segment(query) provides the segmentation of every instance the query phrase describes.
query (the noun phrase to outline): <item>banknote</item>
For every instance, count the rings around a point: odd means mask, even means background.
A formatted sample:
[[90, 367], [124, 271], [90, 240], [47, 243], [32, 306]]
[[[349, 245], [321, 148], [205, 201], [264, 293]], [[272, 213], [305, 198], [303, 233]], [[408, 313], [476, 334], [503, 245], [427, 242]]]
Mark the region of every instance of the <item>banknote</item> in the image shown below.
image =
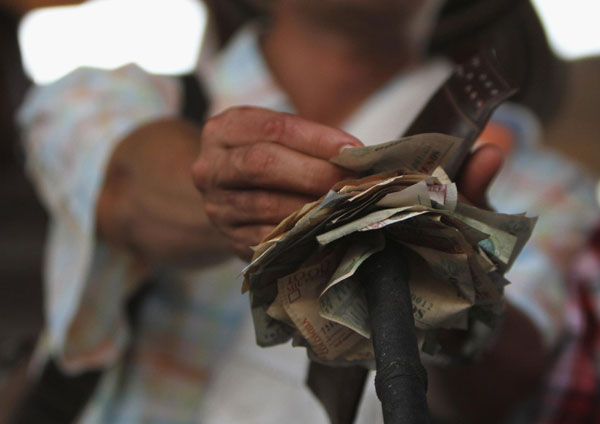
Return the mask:
[[385, 237], [380, 232], [374, 232], [365, 237], [361, 237], [354, 242], [350, 243], [348, 248], [328, 283], [319, 296], [320, 312], [323, 317], [352, 329], [366, 338], [370, 338], [370, 330], [368, 322], [368, 311], [363, 288], [359, 280], [352, 278], [360, 266], [372, 255], [384, 249], [385, 245]]
[[439, 166], [443, 166], [451, 160], [459, 149], [462, 139], [442, 134], [431, 133], [417, 135], [374, 146], [367, 146], [343, 150], [337, 157], [333, 158], [331, 162], [344, 168], [361, 173], [377, 173], [401, 169], [409, 171], [416, 171], [423, 174], [430, 174]]
[[360, 342], [362, 336], [351, 329], [321, 316], [319, 312], [319, 295], [335, 270], [335, 262], [331, 255], [319, 263], [310, 266], [302, 267], [297, 271], [278, 280], [277, 285], [279, 292], [283, 293], [282, 300], [283, 308], [298, 330], [311, 347], [313, 352], [321, 359], [330, 360], [335, 359]]
[[421, 350], [432, 355], [445, 351], [438, 344], [438, 333], [447, 329], [463, 331], [468, 335], [463, 352], [475, 352], [483, 343], [471, 339], [473, 334], [489, 334], [499, 321], [503, 310], [503, 292], [508, 282], [504, 276], [531, 235], [537, 219], [519, 215], [509, 215], [481, 209], [461, 202], [456, 185], [443, 170], [461, 141], [441, 134], [423, 134], [375, 146], [345, 150], [331, 162], [365, 176], [339, 182], [322, 198], [301, 208], [282, 221], [254, 250], [253, 260], [244, 271], [244, 290], [250, 291], [250, 300], [258, 345], [267, 346], [292, 341], [293, 345], [307, 348], [310, 358], [338, 365], [352, 363], [371, 364], [373, 357], [369, 316], [364, 286], [357, 271], [373, 256], [384, 250], [397, 249], [398, 259], [409, 265], [409, 284], [414, 320]]

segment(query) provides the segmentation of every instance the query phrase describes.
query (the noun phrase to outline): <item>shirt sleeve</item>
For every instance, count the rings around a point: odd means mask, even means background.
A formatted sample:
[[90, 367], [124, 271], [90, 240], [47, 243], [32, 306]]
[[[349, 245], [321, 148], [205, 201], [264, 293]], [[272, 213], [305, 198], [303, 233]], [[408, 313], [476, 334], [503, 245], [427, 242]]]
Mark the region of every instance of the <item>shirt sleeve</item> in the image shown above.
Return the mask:
[[565, 318], [569, 294], [567, 278], [575, 254], [584, 246], [600, 216], [600, 212], [594, 196], [594, 180], [586, 175], [585, 171], [561, 155], [539, 144], [540, 131], [536, 119], [526, 110], [515, 105], [504, 105], [492, 119], [510, 128], [516, 136], [516, 144], [503, 169], [494, 183], [490, 192], [490, 200], [496, 210], [506, 213], [526, 213], [530, 216], [539, 216], [538, 221], [530, 240], [506, 277], [511, 283], [506, 289], [506, 299], [525, 314], [537, 328], [547, 348], [552, 350], [560, 341], [565, 329]]
[[46, 322], [45, 347], [69, 369], [73, 370], [104, 364], [117, 357], [127, 338], [127, 330], [122, 313], [125, 296], [132, 290], [139, 273], [131, 259], [125, 254], [112, 249], [96, 239], [95, 208], [108, 160], [119, 141], [136, 128], [148, 121], [177, 114], [181, 96], [179, 84], [174, 79], [148, 74], [135, 65], [128, 65], [113, 72], [84, 68], [75, 71], [52, 85], [36, 87], [30, 91], [17, 116], [22, 132], [27, 171], [50, 215], [44, 270]]

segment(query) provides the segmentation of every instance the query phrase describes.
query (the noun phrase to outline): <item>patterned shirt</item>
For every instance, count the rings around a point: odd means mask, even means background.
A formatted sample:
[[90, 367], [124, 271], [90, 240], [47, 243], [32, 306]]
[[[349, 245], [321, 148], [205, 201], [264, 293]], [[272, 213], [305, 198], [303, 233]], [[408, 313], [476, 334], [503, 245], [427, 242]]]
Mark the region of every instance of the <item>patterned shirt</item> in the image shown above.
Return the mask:
[[[116, 250], [96, 237], [95, 206], [108, 160], [117, 143], [138, 126], [155, 119], [179, 114], [182, 91], [175, 79], [148, 74], [132, 65], [110, 72], [82, 68], [51, 86], [34, 88], [18, 116], [24, 132], [30, 174], [51, 215], [45, 267], [47, 325], [40, 346], [41, 353], [55, 356], [66, 371], [74, 372], [101, 364], [109, 369], [79, 422], [85, 423], [219, 423], [326, 422], [325, 413], [302, 385], [307, 361], [302, 350], [284, 346], [262, 350], [254, 344], [247, 299], [239, 294], [241, 261], [235, 260], [192, 272], [164, 268], [155, 278], [158, 284], [144, 304], [134, 338], [129, 332], [123, 303], [140, 285], [147, 272], [125, 252]], [[510, 130], [516, 144], [490, 193], [493, 205], [502, 212], [527, 212], [541, 216], [532, 239], [507, 277], [514, 283], [507, 288], [507, 298], [533, 321], [550, 350], [564, 341], [569, 294], [564, 282], [571, 256], [582, 244], [599, 215], [594, 201], [593, 186], [572, 164], [535, 144], [540, 131], [532, 115], [515, 106], [505, 106], [495, 115], [494, 122]], [[272, 78], [260, 52], [256, 27], [243, 28], [223, 52], [198, 71], [211, 97], [211, 116], [233, 105], [253, 105], [293, 113], [293, 107]], [[346, 121], [342, 128], [369, 144], [382, 142], [401, 134], [452, 69], [445, 60], [432, 60], [423, 66], [397, 76], [376, 93]], [[359, 411], [358, 423], [382, 422], [372, 384]]]

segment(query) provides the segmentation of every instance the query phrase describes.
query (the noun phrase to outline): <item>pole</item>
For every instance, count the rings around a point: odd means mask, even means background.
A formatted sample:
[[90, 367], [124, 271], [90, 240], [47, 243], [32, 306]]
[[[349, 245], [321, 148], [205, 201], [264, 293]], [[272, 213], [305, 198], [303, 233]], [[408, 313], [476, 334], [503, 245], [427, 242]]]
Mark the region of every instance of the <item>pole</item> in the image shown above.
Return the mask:
[[388, 246], [384, 251], [371, 257], [359, 270], [359, 274], [365, 288], [369, 310], [377, 372], [375, 382], [377, 394], [382, 404], [384, 420], [384, 424], [425, 424], [431, 422], [426, 398], [427, 384], [426, 372], [420, 360], [412, 309], [412, 305], [408, 283], [409, 277], [409, 270], [401, 255], [401, 249]]

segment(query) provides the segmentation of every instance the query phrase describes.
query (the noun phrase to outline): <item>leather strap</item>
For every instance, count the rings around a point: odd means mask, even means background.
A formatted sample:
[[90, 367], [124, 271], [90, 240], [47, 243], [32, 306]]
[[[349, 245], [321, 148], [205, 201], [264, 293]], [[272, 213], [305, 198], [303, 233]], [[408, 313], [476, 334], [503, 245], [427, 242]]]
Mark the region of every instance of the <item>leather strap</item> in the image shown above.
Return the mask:
[[499, 105], [517, 92], [517, 87], [505, 76], [490, 50], [481, 52], [456, 68], [455, 72], [451, 76], [438, 90], [426, 105], [406, 132], [405, 136], [431, 132], [442, 133], [459, 137], [464, 140], [459, 151], [446, 170], [450, 177], [454, 178], [457, 174], [461, 165], [468, 155], [475, 141], [486, 125], [493, 112]]
[[317, 398], [322, 404], [329, 417], [331, 424], [350, 424], [354, 422], [358, 409], [366, 381], [369, 371], [362, 367], [357, 366], [353, 367], [332, 367], [311, 361], [309, 368], [306, 384]]

